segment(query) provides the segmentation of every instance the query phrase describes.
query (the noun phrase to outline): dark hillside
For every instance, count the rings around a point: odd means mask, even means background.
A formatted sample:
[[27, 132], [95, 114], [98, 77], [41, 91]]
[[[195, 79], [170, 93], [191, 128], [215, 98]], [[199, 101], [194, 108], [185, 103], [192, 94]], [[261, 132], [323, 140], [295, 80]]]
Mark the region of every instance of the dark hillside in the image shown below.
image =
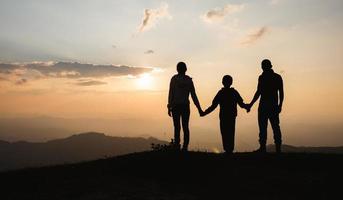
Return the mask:
[[[293, 153], [317, 153], [334, 154], [343, 154], [343, 146], [331, 147], [314, 147], [300, 146], [284, 145], [283, 144], [282, 149], [284, 152]], [[268, 145], [267, 148], [269, 152], [275, 152], [275, 146], [273, 145]]]
[[326, 154], [301, 154], [291, 153], [278, 156], [274, 154], [260, 155], [249, 153], [241, 153], [228, 157], [218, 154], [195, 152], [187, 154], [182, 154], [171, 152], [143, 152], [123, 156], [82, 163], [9, 172], [0, 174], [2, 200], [9, 199], [47, 199], [51, 200], [58, 199], [171, 199], [335, 199], [341, 195], [341, 185], [343, 178], [343, 156]]

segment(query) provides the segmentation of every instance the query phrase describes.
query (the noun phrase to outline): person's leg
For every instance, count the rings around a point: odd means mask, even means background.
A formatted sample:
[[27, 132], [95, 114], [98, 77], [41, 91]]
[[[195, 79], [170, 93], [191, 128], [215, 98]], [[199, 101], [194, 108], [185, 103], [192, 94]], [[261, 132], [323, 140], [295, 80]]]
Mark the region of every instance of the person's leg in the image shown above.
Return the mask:
[[220, 129], [222, 138], [222, 142], [223, 148], [225, 152], [230, 153], [229, 142], [228, 131], [229, 133], [228, 126], [228, 120], [225, 118], [221, 117], [220, 120]]
[[182, 124], [182, 126], [184, 134], [184, 139], [183, 148], [184, 150], [188, 150], [189, 141], [189, 137], [190, 133], [189, 128], [190, 110], [190, 109], [189, 105], [188, 105], [184, 107], [181, 112]]
[[232, 153], [234, 149], [235, 139], [235, 131], [236, 117], [230, 117], [228, 120], [228, 130], [227, 135], [228, 139], [227, 143], [228, 141], [228, 147], [227, 145], [228, 150], [227, 151]]
[[280, 126], [279, 114], [277, 113], [275, 113], [271, 115], [269, 119], [270, 119], [270, 121], [273, 131], [275, 147], [276, 147], [276, 152], [279, 153], [281, 152], [282, 138], [282, 136]]
[[267, 112], [261, 109], [259, 109], [258, 113], [258, 117], [259, 133], [259, 137], [260, 149], [258, 150], [265, 152], [266, 150], [267, 135], [268, 117]]
[[174, 143], [178, 148], [180, 145], [180, 132], [181, 128], [180, 121], [180, 112], [179, 108], [175, 106], [172, 110], [172, 114], [174, 127]]

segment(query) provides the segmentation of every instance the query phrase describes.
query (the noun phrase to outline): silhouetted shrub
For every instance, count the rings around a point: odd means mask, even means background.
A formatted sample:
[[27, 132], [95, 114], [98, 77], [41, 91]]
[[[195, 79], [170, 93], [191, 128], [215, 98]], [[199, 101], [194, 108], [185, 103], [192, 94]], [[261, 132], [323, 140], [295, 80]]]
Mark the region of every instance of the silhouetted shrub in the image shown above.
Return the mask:
[[155, 151], [172, 151], [179, 150], [179, 146], [174, 143], [174, 139], [171, 139], [170, 143], [168, 144], [156, 144], [152, 143], [151, 146], [152, 150]]

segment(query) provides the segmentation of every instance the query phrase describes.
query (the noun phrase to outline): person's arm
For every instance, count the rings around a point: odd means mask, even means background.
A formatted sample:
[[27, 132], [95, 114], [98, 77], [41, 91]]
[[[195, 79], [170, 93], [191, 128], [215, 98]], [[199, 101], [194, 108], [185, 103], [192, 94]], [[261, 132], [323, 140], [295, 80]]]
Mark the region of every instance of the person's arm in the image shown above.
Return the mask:
[[220, 93], [219, 91], [213, 100], [212, 103], [212, 105], [205, 110], [202, 114], [201, 116], [204, 116], [210, 113], [215, 110], [219, 103]]
[[172, 111], [172, 103], [174, 96], [174, 86], [173, 79], [171, 79], [169, 89], [168, 102], [167, 106], [168, 110], [168, 115], [171, 116], [172, 116], [171, 109]]
[[280, 81], [279, 94], [279, 113], [281, 113], [282, 109], [282, 107], [284, 99], [284, 93], [283, 82], [282, 77], [280, 77]]
[[250, 109], [254, 104], [259, 98], [261, 94], [261, 91], [260, 78], [259, 79], [257, 89], [253, 98], [249, 105]]
[[239, 92], [235, 90], [235, 94], [237, 103], [240, 107], [246, 109], [248, 112], [249, 106], [250, 105], [245, 104], [243, 99], [239, 93]]
[[200, 114], [202, 111], [198, 98], [196, 94], [195, 88], [192, 79], [191, 82], [191, 91], [190, 89], [191, 97], [192, 99]]

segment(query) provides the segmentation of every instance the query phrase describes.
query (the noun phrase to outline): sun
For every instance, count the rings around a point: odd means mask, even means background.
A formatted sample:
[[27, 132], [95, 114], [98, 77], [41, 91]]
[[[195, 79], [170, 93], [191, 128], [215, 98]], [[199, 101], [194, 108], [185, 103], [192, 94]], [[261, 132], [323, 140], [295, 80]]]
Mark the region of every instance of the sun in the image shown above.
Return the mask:
[[143, 74], [138, 77], [138, 78], [136, 83], [138, 88], [141, 89], [152, 89], [153, 85], [153, 78], [150, 74], [146, 73]]

